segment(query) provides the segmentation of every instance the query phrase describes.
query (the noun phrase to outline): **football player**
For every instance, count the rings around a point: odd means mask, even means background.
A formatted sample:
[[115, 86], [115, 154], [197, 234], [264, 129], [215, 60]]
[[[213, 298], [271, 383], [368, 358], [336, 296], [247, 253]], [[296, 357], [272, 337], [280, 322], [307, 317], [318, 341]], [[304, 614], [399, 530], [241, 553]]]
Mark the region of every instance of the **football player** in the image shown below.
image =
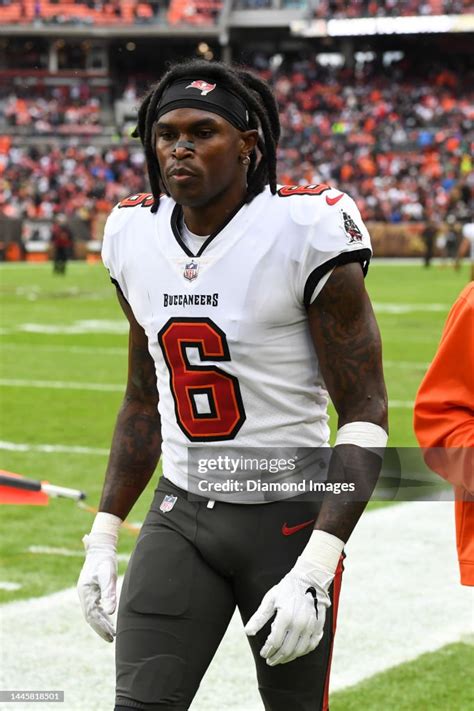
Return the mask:
[[[139, 110], [137, 131], [145, 152], [152, 193], [130, 196], [113, 209], [104, 231], [103, 260], [116, 287], [118, 299], [130, 326], [128, 383], [116, 424], [99, 512], [85, 541], [87, 554], [77, 587], [86, 620], [103, 639], [113, 641], [115, 633], [110, 616], [116, 605], [116, 547], [119, 528], [147, 484], [162, 455], [163, 473], [125, 576], [117, 618], [115, 711], [130, 709], [184, 711], [190, 704], [237, 605], [255, 658], [260, 692], [266, 711], [311, 711], [328, 708], [328, 679], [342, 569], [343, 548], [359, 518], [377, 478], [388, 433], [379, 330], [363, 283], [371, 254], [369, 235], [352, 198], [326, 185], [277, 186], [276, 155], [280, 130], [276, 103], [269, 86], [251, 73], [219, 63], [194, 62], [174, 65], [149, 92]], [[271, 477], [262, 475], [254, 497], [245, 466], [232, 476], [233, 496], [221, 495], [230, 452], [273, 452], [328, 451], [328, 393], [338, 413], [338, 431], [326, 483], [365, 492], [351, 498], [328, 493], [316, 498], [292, 494], [289, 457], [273, 482], [287, 496], [263, 496]], [[201, 474], [203, 460], [211, 473], [221, 461], [221, 477]]]

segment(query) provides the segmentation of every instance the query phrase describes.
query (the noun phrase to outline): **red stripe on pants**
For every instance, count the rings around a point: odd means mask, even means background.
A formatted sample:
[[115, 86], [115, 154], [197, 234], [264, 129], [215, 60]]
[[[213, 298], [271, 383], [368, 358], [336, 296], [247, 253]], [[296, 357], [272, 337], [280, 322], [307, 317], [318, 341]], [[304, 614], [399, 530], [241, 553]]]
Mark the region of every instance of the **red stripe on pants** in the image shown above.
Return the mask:
[[333, 609], [332, 630], [332, 637], [327, 670], [326, 675], [322, 711], [329, 711], [329, 685], [334, 641], [336, 630], [339, 601], [342, 582], [343, 564], [343, 556], [341, 556], [336, 571], [333, 586], [333, 598], [332, 605]]

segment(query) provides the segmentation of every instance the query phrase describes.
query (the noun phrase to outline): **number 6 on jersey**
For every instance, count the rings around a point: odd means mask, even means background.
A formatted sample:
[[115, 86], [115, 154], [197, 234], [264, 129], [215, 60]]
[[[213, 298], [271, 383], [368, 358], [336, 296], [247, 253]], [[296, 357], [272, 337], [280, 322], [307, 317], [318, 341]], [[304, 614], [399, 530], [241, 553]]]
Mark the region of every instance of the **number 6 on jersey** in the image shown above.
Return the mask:
[[171, 318], [157, 335], [170, 375], [171, 391], [174, 399], [177, 422], [184, 434], [192, 441], [215, 441], [233, 439], [241, 427], [246, 417], [237, 378], [214, 365], [191, 365], [188, 358], [187, 349], [194, 348], [198, 350], [201, 361], [231, 361], [225, 333], [210, 318]]

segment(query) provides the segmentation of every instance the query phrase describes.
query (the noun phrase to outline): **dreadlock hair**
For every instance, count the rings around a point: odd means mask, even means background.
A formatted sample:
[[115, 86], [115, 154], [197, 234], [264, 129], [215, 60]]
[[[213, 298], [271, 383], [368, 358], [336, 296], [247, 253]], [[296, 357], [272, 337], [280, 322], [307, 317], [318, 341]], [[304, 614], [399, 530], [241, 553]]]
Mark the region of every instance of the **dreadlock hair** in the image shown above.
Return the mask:
[[280, 132], [280, 124], [277, 105], [269, 86], [255, 75], [237, 66], [232, 66], [219, 62], [209, 62], [202, 60], [190, 60], [173, 66], [165, 73], [159, 82], [152, 86], [139, 107], [137, 126], [133, 135], [140, 138], [144, 149], [151, 189], [154, 200], [151, 211], [155, 213], [158, 209], [162, 183], [159, 165], [155, 153], [153, 129], [158, 105], [165, 88], [174, 81], [184, 78], [190, 78], [216, 80], [223, 86], [240, 96], [248, 109], [249, 117], [249, 129], [256, 129], [259, 133], [257, 144], [259, 157], [256, 150], [252, 150], [247, 176], [247, 189], [245, 202], [249, 203], [253, 198], [264, 190], [266, 184], [269, 184], [272, 193], [276, 194], [276, 153]]

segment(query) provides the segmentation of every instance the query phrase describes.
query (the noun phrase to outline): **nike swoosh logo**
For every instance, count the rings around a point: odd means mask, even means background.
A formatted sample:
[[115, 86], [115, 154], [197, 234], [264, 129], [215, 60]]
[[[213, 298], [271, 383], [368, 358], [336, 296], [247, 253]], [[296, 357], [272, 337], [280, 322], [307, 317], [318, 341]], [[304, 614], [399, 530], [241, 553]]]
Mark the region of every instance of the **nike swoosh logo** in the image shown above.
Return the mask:
[[326, 197], [326, 201], [329, 206], [333, 206], [342, 198], [344, 194], [342, 192], [341, 194], [335, 197], [336, 198], [331, 198], [327, 196]]
[[301, 530], [315, 522], [316, 519], [312, 519], [310, 520], [295, 526], [288, 526], [286, 522], [283, 525], [281, 531], [283, 535], [288, 536], [293, 534]]

